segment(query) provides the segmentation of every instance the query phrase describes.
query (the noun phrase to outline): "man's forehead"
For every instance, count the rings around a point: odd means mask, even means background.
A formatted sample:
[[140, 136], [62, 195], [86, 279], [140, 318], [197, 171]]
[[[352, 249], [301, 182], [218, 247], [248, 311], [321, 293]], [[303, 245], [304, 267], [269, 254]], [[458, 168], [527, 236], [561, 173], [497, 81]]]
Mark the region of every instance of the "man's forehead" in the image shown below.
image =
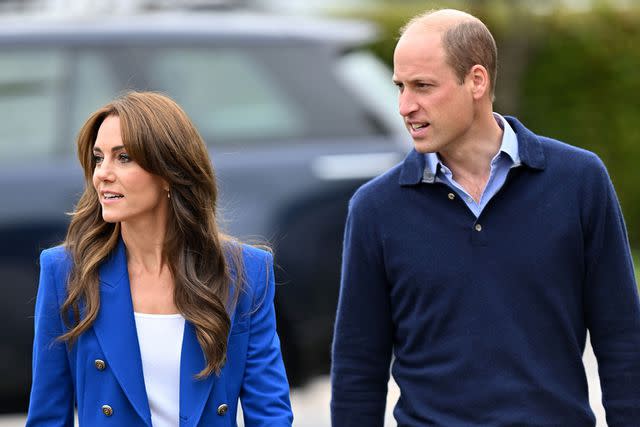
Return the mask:
[[430, 28], [436, 31], [443, 32], [454, 26], [455, 26], [464, 22], [479, 22], [479, 20], [474, 16], [462, 11], [451, 9], [442, 9], [422, 16], [416, 19], [406, 28], [405, 32], [411, 29]]
[[417, 55], [426, 57], [441, 56], [442, 46], [442, 33], [438, 31], [433, 31], [426, 29], [419, 30], [406, 32], [400, 37], [396, 46], [394, 54], [394, 58], [399, 54], [406, 54]]

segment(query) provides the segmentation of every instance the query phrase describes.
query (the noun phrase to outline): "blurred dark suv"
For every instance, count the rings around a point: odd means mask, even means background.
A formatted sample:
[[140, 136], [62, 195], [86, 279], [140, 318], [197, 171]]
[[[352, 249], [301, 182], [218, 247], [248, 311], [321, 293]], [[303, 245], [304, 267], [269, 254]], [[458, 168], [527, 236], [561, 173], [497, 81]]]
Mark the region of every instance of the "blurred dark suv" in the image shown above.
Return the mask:
[[41, 249], [59, 243], [64, 237], [68, 216], [82, 188], [82, 175], [75, 156], [74, 137], [87, 115], [126, 89], [159, 90], [170, 95], [185, 108], [207, 142], [221, 188], [220, 212], [224, 220], [223, 229], [251, 243], [268, 243], [275, 249], [278, 327], [290, 380], [297, 386], [314, 374], [327, 372], [334, 312], [337, 298], [341, 244], [347, 201], [357, 186], [398, 162], [409, 148], [395, 105], [395, 93], [389, 71], [368, 54], [357, 49], [373, 37], [372, 28], [363, 23], [313, 20], [231, 12], [190, 14], [177, 12], [114, 18], [51, 19], [25, 18], [0, 20], [0, 284], [0, 411], [24, 410], [30, 378], [33, 303], [38, 279], [37, 255]]

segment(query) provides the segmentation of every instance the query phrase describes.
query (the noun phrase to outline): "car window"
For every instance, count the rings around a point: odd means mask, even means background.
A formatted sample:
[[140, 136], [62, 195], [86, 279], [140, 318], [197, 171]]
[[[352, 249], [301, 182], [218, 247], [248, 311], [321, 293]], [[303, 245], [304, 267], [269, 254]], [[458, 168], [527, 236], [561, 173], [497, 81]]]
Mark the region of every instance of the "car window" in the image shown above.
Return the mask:
[[[341, 58], [334, 50], [318, 45], [266, 43], [236, 43], [199, 41], [193, 45], [169, 45], [154, 41], [147, 45], [133, 41], [124, 44], [105, 41], [84, 46], [76, 41], [54, 47], [0, 48], [0, 135], [0, 162], [20, 157], [42, 158], [55, 153], [72, 153], [79, 128], [91, 113], [119, 94], [130, 89], [162, 91], [175, 99], [188, 113], [208, 144], [266, 144], [321, 139], [329, 143], [340, 143], [342, 138], [363, 137], [387, 132], [390, 128], [381, 117], [379, 109], [371, 99], [357, 95], [371, 83], [361, 67], [349, 67], [355, 80], [336, 77], [336, 62]], [[357, 74], [362, 77], [356, 84]]]
[[239, 144], [300, 143], [306, 140], [321, 139], [328, 143], [339, 143], [345, 138], [369, 136], [389, 132], [368, 101], [354, 95], [353, 89], [336, 77], [334, 68], [339, 56], [336, 52], [321, 45], [255, 41], [223, 42], [219, 40], [210, 44], [201, 41], [193, 46], [182, 45], [146, 46], [133, 44], [118, 50], [114, 60], [120, 63], [119, 71], [123, 86], [165, 92], [179, 102], [190, 116], [209, 145]]
[[149, 80], [152, 87], [160, 88], [172, 94], [192, 119], [201, 133], [221, 142], [233, 140], [242, 135], [243, 139], [268, 139], [299, 136], [303, 133], [302, 119], [294, 102], [284, 92], [280, 91], [268, 72], [261, 64], [244, 51], [229, 49], [208, 50], [196, 49], [174, 49], [164, 50], [153, 58], [149, 66]]
[[26, 49], [24, 50], [0, 50], [0, 124], [0, 163], [11, 162], [18, 158], [31, 157], [43, 157], [55, 153], [59, 132], [63, 124], [63, 108], [69, 71], [65, 53], [60, 50]]
[[351, 88], [356, 96], [378, 113], [388, 126], [405, 135], [405, 127], [398, 110], [398, 91], [392, 81], [392, 71], [370, 52], [362, 51], [353, 51], [342, 56], [336, 63], [336, 70], [338, 78]]
[[[309, 44], [309, 46], [295, 46], [261, 49], [259, 54], [271, 72], [280, 84], [280, 89], [286, 91], [295, 100], [300, 112], [304, 116], [305, 136], [312, 138], [321, 138], [326, 142], [342, 143], [344, 138], [358, 138], [389, 133], [389, 129], [382, 123], [371, 105], [364, 98], [358, 97], [351, 84], [336, 77], [335, 67], [341, 56], [341, 52], [331, 46]], [[361, 85], [368, 85], [367, 80], [362, 80]]]
[[87, 50], [78, 50], [75, 56], [75, 69], [73, 81], [73, 87], [70, 104], [72, 109], [70, 118], [71, 126], [69, 140], [74, 141], [79, 130], [90, 114], [110, 101], [122, 89], [119, 80], [116, 69], [118, 61], [112, 61], [110, 56], [106, 55], [102, 52], [98, 52]]

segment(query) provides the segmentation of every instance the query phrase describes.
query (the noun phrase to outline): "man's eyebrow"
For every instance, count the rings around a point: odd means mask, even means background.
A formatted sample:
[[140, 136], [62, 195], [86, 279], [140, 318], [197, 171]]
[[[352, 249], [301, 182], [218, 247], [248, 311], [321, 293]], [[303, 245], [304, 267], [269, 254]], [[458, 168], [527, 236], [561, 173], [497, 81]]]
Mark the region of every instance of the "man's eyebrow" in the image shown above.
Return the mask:
[[[406, 83], [410, 83], [411, 84], [427, 82], [427, 81], [431, 80], [431, 78], [424, 76], [417, 76], [419, 77], [412, 78], [406, 81]], [[403, 83], [403, 81], [394, 77], [393, 79], [392, 77], [392, 82], [395, 84]]]

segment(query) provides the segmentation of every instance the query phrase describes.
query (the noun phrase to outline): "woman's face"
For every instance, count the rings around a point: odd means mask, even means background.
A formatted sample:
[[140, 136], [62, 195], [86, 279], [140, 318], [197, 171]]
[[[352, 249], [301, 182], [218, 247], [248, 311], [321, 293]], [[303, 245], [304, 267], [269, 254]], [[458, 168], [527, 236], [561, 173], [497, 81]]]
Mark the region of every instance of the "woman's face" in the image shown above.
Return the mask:
[[123, 143], [121, 135], [120, 120], [118, 116], [108, 116], [102, 123], [98, 131], [93, 150], [95, 162], [95, 168], [93, 174], [93, 184], [101, 203], [103, 219], [107, 222], [138, 223], [150, 222], [157, 223], [158, 219], [165, 219], [168, 211], [168, 186], [162, 178], [146, 171], [130, 158]]

